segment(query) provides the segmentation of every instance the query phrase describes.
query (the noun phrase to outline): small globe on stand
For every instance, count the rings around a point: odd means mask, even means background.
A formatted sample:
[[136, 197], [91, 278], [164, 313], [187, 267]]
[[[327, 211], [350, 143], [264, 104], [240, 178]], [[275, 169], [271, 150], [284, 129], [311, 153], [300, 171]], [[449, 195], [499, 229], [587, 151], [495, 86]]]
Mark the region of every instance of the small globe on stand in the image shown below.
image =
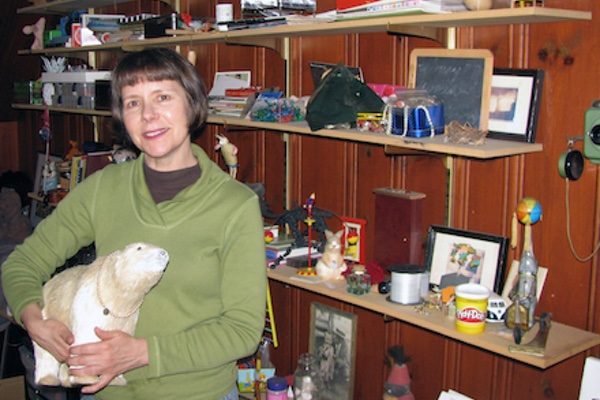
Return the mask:
[[532, 225], [536, 223], [541, 220], [542, 216], [542, 208], [540, 202], [533, 198], [529, 197], [525, 197], [519, 201], [516, 212], [517, 218], [522, 224], [527, 225]]

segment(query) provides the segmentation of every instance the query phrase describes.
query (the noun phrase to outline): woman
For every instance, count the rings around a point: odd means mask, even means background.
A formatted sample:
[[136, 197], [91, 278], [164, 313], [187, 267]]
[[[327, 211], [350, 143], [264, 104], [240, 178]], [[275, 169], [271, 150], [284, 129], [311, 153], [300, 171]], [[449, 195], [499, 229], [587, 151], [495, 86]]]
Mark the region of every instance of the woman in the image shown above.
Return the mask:
[[[211, 161], [203, 151], [191, 142], [191, 135], [204, 124], [207, 112], [207, 100], [201, 81], [192, 65], [173, 50], [149, 49], [125, 56], [112, 74], [113, 120], [123, 126], [129, 140], [142, 152], [137, 160], [104, 168], [88, 178], [74, 189], [24, 243], [14, 251], [3, 266], [3, 284], [9, 304], [16, 318], [27, 330], [32, 339], [62, 361], [67, 360], [73, 375], [99, 375], [100, 382], [82, 388], [82, 393], [96, 393], [98, 399], [237, 399], [235, 361], [256, 350], [264, 323], [266, 284], [262, 224], [257, 198], [250, 190], [230, 177]], [[73, 336], [66, 326], [57, 321], [41, 319], [42, 285], [60, 265], [80, 248], [94, 242], [99, 256], [140, 241], [150, 243], [168, 250], [170, 262], [160, 282], [144, 299], [134, 337], [119, 331], [96, 330], [100, 343], [72, 345]], [[106, 386], [119, 373], [124, 373], [128, 383], [125, 387]]]

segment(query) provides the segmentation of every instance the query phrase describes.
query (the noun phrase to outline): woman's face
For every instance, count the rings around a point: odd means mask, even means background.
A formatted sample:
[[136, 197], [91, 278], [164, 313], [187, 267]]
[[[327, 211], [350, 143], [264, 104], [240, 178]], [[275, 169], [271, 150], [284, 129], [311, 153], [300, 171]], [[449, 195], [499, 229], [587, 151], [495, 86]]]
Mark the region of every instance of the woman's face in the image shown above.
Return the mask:
[[145, 162], [151, 168], [158, 171], [170, 171], [194, 166], [197, 162], [191, 151], [191, 141], [188, 130], [188, 102], [184, 88], [177, 82], [172, 80], [152, 81], [143, 80], [134, 85], [124, 86], [122, 90], [123, 108], [123, 123], [132, 141], [145, 155]]

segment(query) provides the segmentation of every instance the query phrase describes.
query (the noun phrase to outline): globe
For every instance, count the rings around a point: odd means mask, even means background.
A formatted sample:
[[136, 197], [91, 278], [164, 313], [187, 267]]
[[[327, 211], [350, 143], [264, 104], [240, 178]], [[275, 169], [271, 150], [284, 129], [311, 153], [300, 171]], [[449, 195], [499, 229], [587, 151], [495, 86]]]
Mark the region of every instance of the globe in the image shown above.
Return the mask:
[[517, 206], [517, 218], [521, 223], [526, 224], [535, 224], [541, 219], [542, 215], [542, 208], [540, 203], [535, 198], [527, 197], [520, 200]]

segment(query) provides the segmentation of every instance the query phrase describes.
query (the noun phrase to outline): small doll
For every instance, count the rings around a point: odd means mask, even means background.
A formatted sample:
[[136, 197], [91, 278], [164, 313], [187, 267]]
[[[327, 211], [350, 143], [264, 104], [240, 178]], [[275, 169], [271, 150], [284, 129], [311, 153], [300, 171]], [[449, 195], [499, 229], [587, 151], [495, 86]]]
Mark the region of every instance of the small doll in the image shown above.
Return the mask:
[[343, 230], [341, 230], [334, 234], [334, 233], [328, 230], [325, 230], [325, 234], [327, 240], [323, 254], [317, 263], [316, 268], [317, 275], [326, 280], [338, 280], [343, 279], [342, 273], [348, 268], [344, 261], [342, 254], [341, 237], [342, 239]]

